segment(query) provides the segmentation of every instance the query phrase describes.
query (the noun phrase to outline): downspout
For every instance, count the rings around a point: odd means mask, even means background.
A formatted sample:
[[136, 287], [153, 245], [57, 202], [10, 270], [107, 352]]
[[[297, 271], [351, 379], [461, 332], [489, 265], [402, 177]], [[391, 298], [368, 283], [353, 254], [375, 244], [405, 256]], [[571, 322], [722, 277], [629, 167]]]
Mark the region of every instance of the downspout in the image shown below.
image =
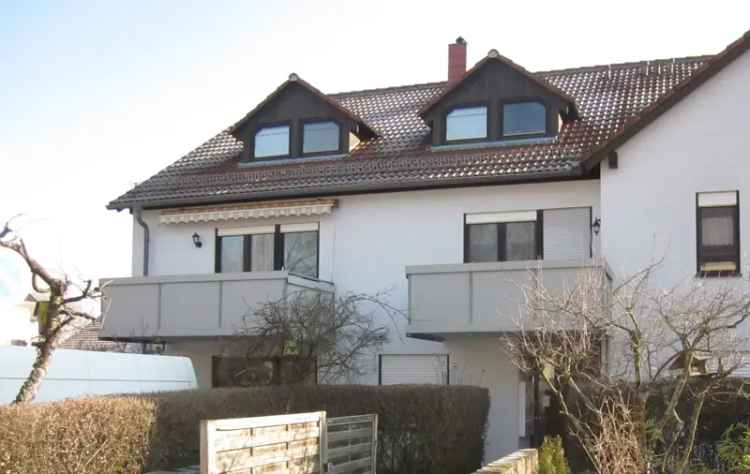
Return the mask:
[[150, 237], [150, 231], [148, 226], [142, 217], [142, 208], [139, 206], [133, 208], [133, 211], [136, 222], [143, 228], [144, 237], [143, 242], [143, 276], [149, 276], [149, 259]]

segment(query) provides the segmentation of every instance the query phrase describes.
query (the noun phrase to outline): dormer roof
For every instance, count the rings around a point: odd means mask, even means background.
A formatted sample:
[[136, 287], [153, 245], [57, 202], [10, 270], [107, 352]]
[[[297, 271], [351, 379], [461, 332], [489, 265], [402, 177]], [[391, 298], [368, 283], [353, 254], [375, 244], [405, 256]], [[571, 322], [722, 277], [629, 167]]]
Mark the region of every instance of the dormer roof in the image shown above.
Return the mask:
[[262, 101], [242, 118], [227, 129], [229, 133], [236, 136], [234, 132], [238, 130], [253, 117], [266, 107], [269, 103], [282, 94], [293, 85], [297, 85], [301, 87], [348, 118], [353, 122], [358, 124], [360, 128], [360, 136], [369, 138], [377, 136], [375, 129], [359, 116], [348, 109], [344, 107], [331, 97], [326, 95], [295, 73], [291, 73], [285, 81]]
[[424, 105], [419, 111], [419, 115], [424, 118], [440, 103], [454, 91], [462, 87], [463, 84], [473, 76], [479, 74], [482, 69], [489, 63], [496, 62], [507, 66], [525, 78], [530, 82], [535, 84], [553, 96], [557, 97], [568, 106], [565, 117], [573, 119], [578, 117], [578, 113], [575, 101], [573, 97], [552, 84], [543, 78], [528, 71], [524, 68], [506, 57], [501, 55], [497, 50], [491, 49], [486, 56], [465, 73], [461, 79], [452, 83], [440, 94]]

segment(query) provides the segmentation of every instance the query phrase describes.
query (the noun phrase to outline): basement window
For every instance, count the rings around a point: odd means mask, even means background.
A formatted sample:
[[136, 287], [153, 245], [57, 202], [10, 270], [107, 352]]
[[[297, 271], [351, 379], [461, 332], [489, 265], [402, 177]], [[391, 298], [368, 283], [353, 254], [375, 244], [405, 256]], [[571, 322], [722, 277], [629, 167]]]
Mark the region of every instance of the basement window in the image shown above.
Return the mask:
[[470, 140], [483, 139], [487, 138], [487, 106], [477, 106], [473, 107], [457, 108], [453, 110], [446, 115], [446, 129], [445, 134], [447, 142]]
[[536, 102], [519, 102], [515, 103], [507, 103], [502, 105], [502, 137], [508, 137], [546, 134], [546, 108], [542, 103]]
[[269, 126], [261, 128], [256, 132], [254, 139], [254, 158], [266, 158], [288, 156], [290, 152], [290, 129], [289, 125], [281, 125], [277, 126]]
[[739, 274], [740, 265], [738, 191], [724, 192], [698, 193], [697, 198], [697, 268], [699, 276], [734, 276]]

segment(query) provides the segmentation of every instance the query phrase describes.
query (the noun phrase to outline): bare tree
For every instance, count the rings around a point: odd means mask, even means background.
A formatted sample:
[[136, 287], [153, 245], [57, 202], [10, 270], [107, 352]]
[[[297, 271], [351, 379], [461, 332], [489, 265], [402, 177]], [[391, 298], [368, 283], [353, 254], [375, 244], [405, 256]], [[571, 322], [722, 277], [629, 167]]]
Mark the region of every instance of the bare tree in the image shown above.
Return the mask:
[[362, 360], [365, 356], [381, 347], [388, 340], [390, 332], [388, 325], [376, 323], [375, 312], [383, 312], [396, 328], [396, 318], [402, 316], [403, 312], [387, 303], [383, 295], [349, 294], [338, 297], [331, 294], [299, 291], [277, 301], [265, 302], [244, 316], [244, 327], [239, 332], [246, 344], [247, 361], [270, 361], [273, 365], [272, 383], [326, 382], [353, 378], [363, 374]]
[[81, 304], [87, 300], [95, 300], [101, 297], [101, 290], [94, 286], [91, 280], [86, 281], [81, 285], [77, 285], [66, 275], [57, 277], [30, 255], [23, 240], [11, 227], [12, 219], [5, 223], [0, 233], [0, 247], [15, 253], [22, 259], [30, 271], [32, 288], [38, 293], [45, 295], [40, 316], [40, 330], [36, 357], [29, 375], [22, 385], [13, 403], [15, 404], [28, 403], [34, 400], [42, 381], [48, 370], [52, 354], [60, 341], [65, 330], [78, 320], [97, 320], [96, 316], [79, 309]]
[[[743, 364], [741, 350], [748, 342], [738, 335], [737, 328], [750, 317], [750, 294], [748, 287], [691, 280], [667, 290], [654, 288], [648, 283], [660, 263], [654, 263], [612, 288], [602, 272], [592, 270], [565, 289], [547, 289], [538, 273], [532, 273], [532, 283], [524, 289], [524, 300], [518, 335], [508, 339], [508, 349], [515, 362], [521, 369], [538, 374], [553, 393], [573, 435], [579, 442], [598, 473], [644, 473], [646, 460], [658, 472], [685, 473], [688, 467], [705, 401], [724, 393], [727, 379]], [[649, 403], [659, 399], [666, 400], [661, 408], [648, 410]], [[690, 399], [690, 409], [680, 414], [679, 403]], [[745, 393], [742, 383], [736, 393]]]

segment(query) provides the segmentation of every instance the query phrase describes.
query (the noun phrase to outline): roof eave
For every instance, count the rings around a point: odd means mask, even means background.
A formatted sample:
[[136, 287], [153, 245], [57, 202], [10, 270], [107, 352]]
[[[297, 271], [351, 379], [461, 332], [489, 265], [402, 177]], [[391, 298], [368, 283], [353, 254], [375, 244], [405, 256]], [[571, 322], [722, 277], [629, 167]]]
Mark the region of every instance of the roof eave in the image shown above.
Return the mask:
[[293, 192], [285, 191], [267, 191], [259, 193], [240, 193], [230, 196], [210, 196], [199, 198], [181, 198], [141, 201], [133, 200], [120, 202], [116, 200], [109, 203], [106, 209], [119, 211], [136, 207], [155, 209], [183, 206], [255, 201], [260, 200], [334, 196], [340, 195], [413, 190], [421, 190], [480, 185], [505, 184], [518, 184], [526, 182], [534, 182], [554, 180], [577, 179], [584, 177], [585, 172], [579, 163], [571, 163], [570, 168], [553, 171], [546, 171], [486, 177], [456, 178], [437, 181], [420, 180], [394, 183], [363, 183]]

